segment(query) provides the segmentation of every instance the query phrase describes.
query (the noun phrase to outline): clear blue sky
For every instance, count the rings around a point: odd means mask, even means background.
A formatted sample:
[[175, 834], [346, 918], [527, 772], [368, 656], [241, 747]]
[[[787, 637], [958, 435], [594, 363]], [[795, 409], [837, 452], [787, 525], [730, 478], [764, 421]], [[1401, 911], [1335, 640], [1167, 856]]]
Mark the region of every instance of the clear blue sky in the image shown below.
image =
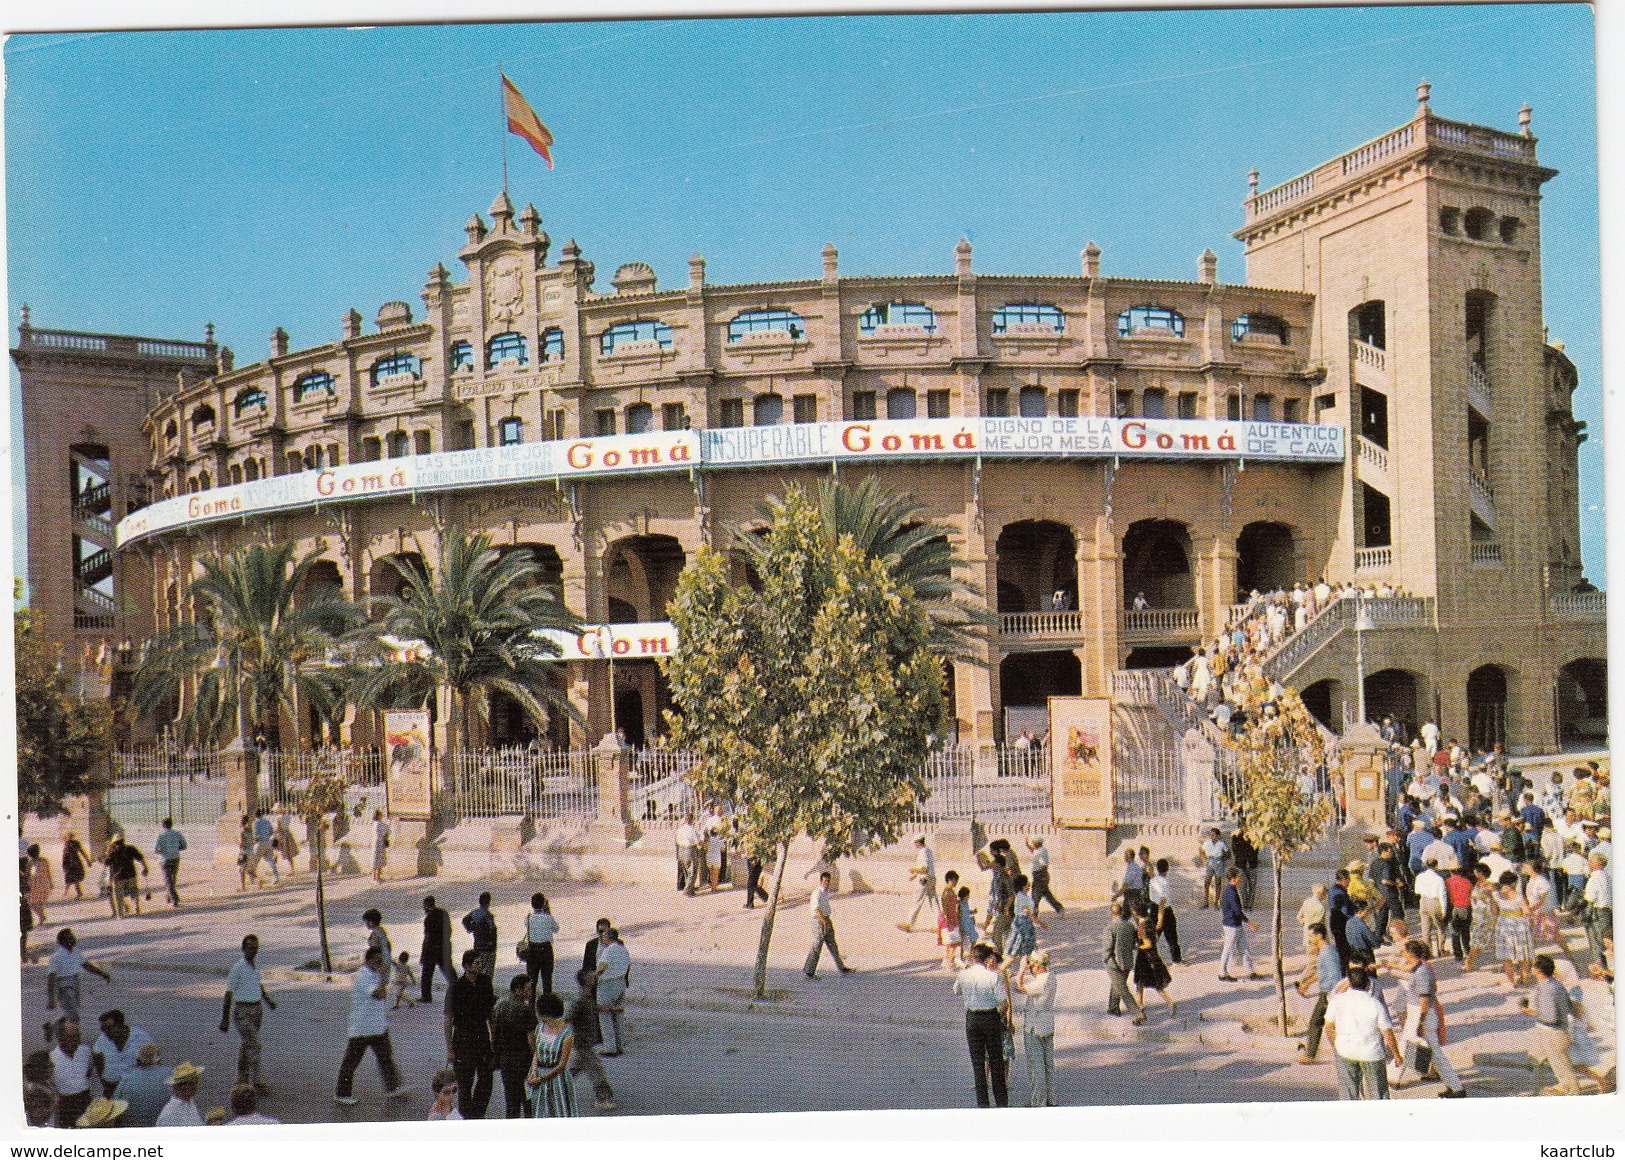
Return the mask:
[[647, 261], [667, 286], [683, 284], [689, 255], [704, 253], [712, 282], [814, 278], [825, 241], [839, 246], [843, 274], [947, 272], [957, 239], [970, 237], [982, 272], [1077, 273], [1079, 250], [1096, 240], [1106, 274], [1192, 279], [1203, 247], [1218, 252], [1223, 281], [1245, 280], [1237, 229], [1250, 167], [1267, 188], [1408, 120], [1423, 76], [1439, 115], [1515, 131], [1519, 105], [1531, 103], [1542, 162], [1560, 170], [1543, 201], [1546, 322], [1581, 369], [1577, 410], [1592, 432], [1582, 454], [1585, 559], [1592, 578], [1603, 579], [1603, 517], [1595, 97], [1591, 12], [1579, 3], [1511, 6], [850, 17], [32, 35], [11, 37], [5, 48], [9, 325], [25, 301], [37, 326], [200, 339], [208, 321], [243, 364], [265, 358], [271, 329], [285, 327], [296, 349], [334, 340], [350, 306], [369, 318], [388, 299], [413, 303], [435, 261], [453, 267], [469, 213], [486, 210], [500, 185], [499, 64], [524, 91], [556, 137], [554, 171], [512, 137], [509, 184], [515, 203], [535, 202], [556, 245], [576, 237], [604, 285], [621, 262]]

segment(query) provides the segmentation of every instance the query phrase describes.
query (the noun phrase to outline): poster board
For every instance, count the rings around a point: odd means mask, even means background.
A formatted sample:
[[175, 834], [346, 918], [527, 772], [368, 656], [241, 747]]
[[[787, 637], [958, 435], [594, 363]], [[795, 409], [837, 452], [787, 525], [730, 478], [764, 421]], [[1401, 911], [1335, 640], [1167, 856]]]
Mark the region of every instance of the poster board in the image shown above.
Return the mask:
[[1109, 697], [1050, 697], [1049, 702], [1052, 805], [1055, 824], [1077, 828], [1110, 828], [1113, 824], [1112, 761], [1112, 703]]
[[425, 710], [387, 710], [385, 714], [386, 785], [389, 814], [399, 818], [428, 818], [431, 813], [430, 759], [431, 755], [429, 713]]

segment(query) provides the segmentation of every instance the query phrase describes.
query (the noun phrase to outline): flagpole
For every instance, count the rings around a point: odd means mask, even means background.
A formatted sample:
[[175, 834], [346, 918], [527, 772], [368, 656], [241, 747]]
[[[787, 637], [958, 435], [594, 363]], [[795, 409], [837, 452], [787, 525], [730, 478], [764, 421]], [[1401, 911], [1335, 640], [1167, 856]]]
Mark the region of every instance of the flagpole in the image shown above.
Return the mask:
[[499, 66], [499, 102], [501, 106], [499, 123], [501, 130], [502, 191], [505, 196], [508, 191], [508, 134], [504, 73]]

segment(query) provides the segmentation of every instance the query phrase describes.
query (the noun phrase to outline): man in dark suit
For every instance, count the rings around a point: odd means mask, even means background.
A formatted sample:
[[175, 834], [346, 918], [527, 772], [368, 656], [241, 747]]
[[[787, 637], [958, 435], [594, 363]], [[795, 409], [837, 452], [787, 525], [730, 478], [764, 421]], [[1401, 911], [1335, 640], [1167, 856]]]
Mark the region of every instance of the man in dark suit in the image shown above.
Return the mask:
[[449, 913], [438, 905], [434, 896], [426, 896], [423, 900], [423, 937], [420, 956], [421, 1001], [426, 1004], [432, 1002], [432, 979], [437, 966], [442, 970], [449, 986], [457, 978], [452, 959], [451, 932]]
[[1112, 904], [1112, 920], [1105, 932], [1104, 949], [1104, 961], [1111, 984], [1108, 1015], [1121, 1015], [1125, 1005], [1135, 1011], [1134, 1025], [1145, 1023], [1145, 1012], [1138, 1004], [1129, 986], [1129, 979], [1133, 970], [1137, 937], [1134, 925], [1127, 917], [1125, 903], [1120, 899]]
[[599, 948], [608, 943], [607, 933], [612, 929], [612, 925], [608, 917], [602, 917], [596, 921], [596, 935], [585, 943], [581, 970], [596, 975]]

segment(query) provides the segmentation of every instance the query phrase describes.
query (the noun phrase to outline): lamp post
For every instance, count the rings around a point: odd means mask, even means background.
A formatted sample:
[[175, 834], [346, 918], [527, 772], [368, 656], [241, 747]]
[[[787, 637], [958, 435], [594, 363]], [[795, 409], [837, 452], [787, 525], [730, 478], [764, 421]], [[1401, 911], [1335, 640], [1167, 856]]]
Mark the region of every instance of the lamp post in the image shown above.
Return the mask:
[[1363, 637], [1365, 632], [1373, 626], [1366, 611], [1364, 592], [1360, 590], [1356, 596], [1356, 617], [1355, 622], [1357, 681], [1357, 713], [1358, 723], [1364, 724], [1368, 721], [1365, 682], [1365, 665], [1363, 649]]

